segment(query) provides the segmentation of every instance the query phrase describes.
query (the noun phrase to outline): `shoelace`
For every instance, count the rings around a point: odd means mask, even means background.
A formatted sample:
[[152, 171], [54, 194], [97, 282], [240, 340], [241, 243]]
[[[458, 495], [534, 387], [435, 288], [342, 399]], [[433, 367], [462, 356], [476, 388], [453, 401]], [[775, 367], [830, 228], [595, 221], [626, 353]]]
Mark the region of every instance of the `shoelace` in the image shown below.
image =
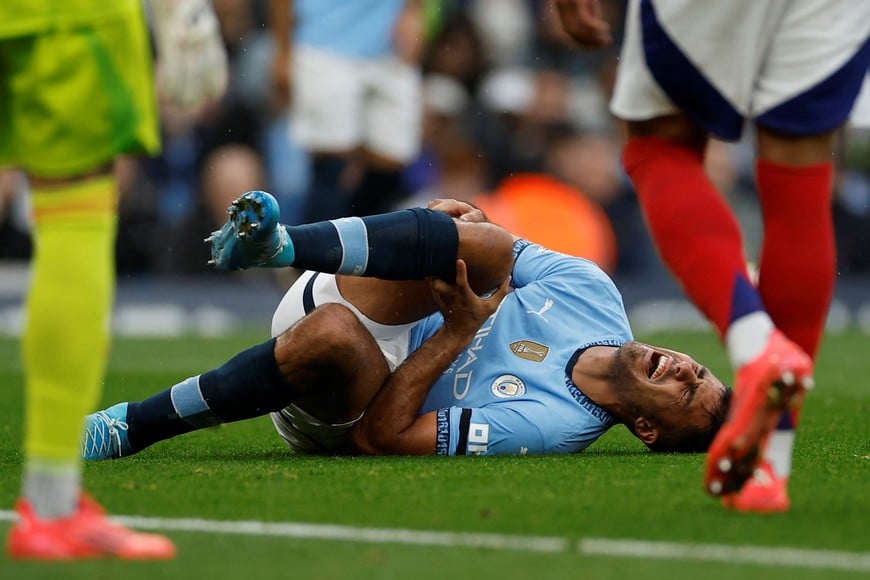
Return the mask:
[[88, 455], [93, 455], [106, 456], [107, 453], [112, 455], [113, 450], [117, 450], [116, 456], [119, 457], [123, 456], [120, 431], [127, 431], [129, 427], [127, 423], [119, 419], [110, 417], [102, 410], [95, 414], [98, 421], [95, 421], [93, 431], [86, 429], [85, 441], [85, 445]]

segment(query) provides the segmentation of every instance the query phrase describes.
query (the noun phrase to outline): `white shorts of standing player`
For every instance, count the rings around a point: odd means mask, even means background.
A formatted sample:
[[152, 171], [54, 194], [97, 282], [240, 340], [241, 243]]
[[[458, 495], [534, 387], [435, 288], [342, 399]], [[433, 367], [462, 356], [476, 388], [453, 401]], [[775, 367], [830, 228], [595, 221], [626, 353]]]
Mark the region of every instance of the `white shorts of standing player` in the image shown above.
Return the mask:
[[293, 96], [291, 120], [292, 138], [310, 152], [338, 153], [347, 152], [360, 147], [386, 158], [403, 164], [414, 160], [419, 150], [422, 107], [422, 91], [419, 70], [393, 56], [382, 58], [352, 58], [301, 46], [294, 50], [293, 65]]
[[846, 121], [858, 88], [867, 72], [868, 36], [870, 32], [870, 1], [854, 0], [730, 0], [723, 2], [699, 2], [695, 0], [630, 0], [617, 80], [611, 104], [612, 113], [623, 119], [639, 121], [682, 111], [715, 136], [727, 140], [739, 139], [745, 118], [770, 128], [797, 135], [809, 135], [829, 131]]

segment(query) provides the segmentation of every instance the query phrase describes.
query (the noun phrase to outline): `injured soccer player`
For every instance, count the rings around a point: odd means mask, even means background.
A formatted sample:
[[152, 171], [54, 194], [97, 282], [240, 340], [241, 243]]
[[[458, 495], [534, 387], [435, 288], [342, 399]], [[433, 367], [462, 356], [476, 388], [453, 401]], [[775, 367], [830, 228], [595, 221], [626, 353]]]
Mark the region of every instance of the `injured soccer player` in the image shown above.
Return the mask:
[[207, 240], [212, 246], [212, 261], [218, 269], [292, 266], [305, 270], [279, 303], [272, 320], [272, 339], [242, 352], [218, 368], [181, 381], [143, 401], [120, 403], [88, 416], [82, 454], [89, 460], [127, 457], [163, 440], [206, 427], [270, 414], [277, 432], [295, 452], [321, 454], [468, 455], [575, 453], [583, 450], [609, 429], [621, 423], [653, 451], [704, 452], [725, 418], [732, 392], [712, 372], [686, 354], [634, 341], [619, 291], [607, 275], [589, 260], [560, 254], [511, 235], [468, 204], [454, 200], [436, 200], [428, 207], [360, 218], [354, 217], [301, 226], [281, 226], [277, 202], [266, 192], [248, 192], [233, 203], [227, 224]]

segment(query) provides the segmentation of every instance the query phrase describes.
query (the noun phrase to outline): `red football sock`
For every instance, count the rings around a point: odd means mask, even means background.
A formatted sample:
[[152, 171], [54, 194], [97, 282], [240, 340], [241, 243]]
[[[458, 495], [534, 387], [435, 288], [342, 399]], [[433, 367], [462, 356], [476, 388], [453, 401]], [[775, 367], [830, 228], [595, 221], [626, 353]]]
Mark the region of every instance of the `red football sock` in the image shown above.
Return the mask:
[[786, 166], [762, 160], [757, 163], [756, 172], [764, 226], [764, 239], [759, 267], [759, 289], [764, 305], [776, 326], [814, 358], [820, 343], [833, 291], [836, 273], [836, 256], [831, 207], [833, 168], [830, 162], [809, 166]]
[[[692, 301], [724, 336], [732, 317], [735, 287], [738, 277], [748, 278], [739, 225], [729, 207], [705, 173], [703, 165], [703, 153], [680, 145], [672, 140], [656, 137], [632, 137], [623, 151], [623, 164], [634, 184], [648, 225], [661, 257], [670, 268]], [[748, 283], [743, 288], [752, 288]]]

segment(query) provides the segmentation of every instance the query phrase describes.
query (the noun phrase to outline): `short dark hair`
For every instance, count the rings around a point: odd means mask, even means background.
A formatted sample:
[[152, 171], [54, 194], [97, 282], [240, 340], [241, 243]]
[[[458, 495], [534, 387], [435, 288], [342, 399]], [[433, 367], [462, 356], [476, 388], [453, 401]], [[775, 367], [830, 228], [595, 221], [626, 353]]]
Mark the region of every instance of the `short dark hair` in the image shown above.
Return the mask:
[[723, 391], [723, 395], [719, 400], [714, 408], [707, 410], [710, 419], [709, 423], [700, 429], [693, 426], [687, 425], [661, 431], [655, 442], [647, 445], [652, 452], [677, 453], [695, 453], [706, 452], [725, 420], [730, 404], [733, 393], [732, 389], [727, 388]]

